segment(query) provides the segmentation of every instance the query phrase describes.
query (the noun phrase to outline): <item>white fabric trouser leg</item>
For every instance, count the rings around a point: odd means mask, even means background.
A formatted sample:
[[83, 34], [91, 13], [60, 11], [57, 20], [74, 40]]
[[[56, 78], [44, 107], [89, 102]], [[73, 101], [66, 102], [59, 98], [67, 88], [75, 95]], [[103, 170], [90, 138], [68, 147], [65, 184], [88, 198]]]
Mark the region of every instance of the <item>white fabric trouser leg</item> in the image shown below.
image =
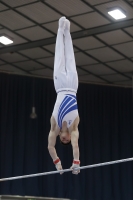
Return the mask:
[[64, 32], [64, 34], [62, 29], [58, 29], [56, 41], [55, 53], [54, 70], [54, 83], [55, 89], [57, 93], [64, 90], [68, 91], [72, 91], [76, 93], [78, 88], [78, 79], [76, 67], [74, 54], [72, 41], [70, 33], [68, 29], [67, 28]]

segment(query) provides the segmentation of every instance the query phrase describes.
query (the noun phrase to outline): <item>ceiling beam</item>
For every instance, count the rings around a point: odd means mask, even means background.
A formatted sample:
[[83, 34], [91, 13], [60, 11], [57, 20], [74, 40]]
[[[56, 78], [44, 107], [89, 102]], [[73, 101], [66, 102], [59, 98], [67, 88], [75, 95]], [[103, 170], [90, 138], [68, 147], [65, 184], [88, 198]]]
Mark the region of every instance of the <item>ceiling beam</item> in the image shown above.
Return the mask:
[[[129, 20], [127, 20], [120, 22], [118, 22], [102, 26], [94, 28], [84, 30], [75, 32], [70, 35], [72, 35], [72, 39], [76, 39], [85, 37], [90, 36], [91, 36], [103, 33], [110, 31], [116, 30], [133, 26], [133, 19]], [[29, 42], [23, 44], [15, 45], [13, 46], [0, 48], [0, 54], [8, 53], [12, 52], [16, 52], [22, 50], [38, 47], [53, 44], [55, 44], [55, 37], [50, 37], [52, 38], [48, 38], [40, 40]]]

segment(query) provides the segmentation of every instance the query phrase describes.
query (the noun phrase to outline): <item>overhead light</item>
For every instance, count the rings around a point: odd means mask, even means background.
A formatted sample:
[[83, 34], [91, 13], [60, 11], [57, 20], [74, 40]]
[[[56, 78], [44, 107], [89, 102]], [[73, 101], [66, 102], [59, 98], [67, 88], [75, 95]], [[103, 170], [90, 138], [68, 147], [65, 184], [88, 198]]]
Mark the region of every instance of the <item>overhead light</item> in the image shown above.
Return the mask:
[[5, 45], [12, 44], [13, 42], [14, 41], [5, 36], [0, 36], [0, 43], [4, 44]]
[[30, 118], [34, 119], [37, 118], [37, 115], [35, 111], [35, 107], [32, 107], [32, 114], [31, 112]]
[[37, 115], [35, 109], [35, 80], [33, 77], [32, 88], [32, 95], [33, 95], [32, 99], [33, 103], [32, 108], [32, 113], [30, 115], [31, 120], [32, 119], [36, 119], [37, 117]]
[[113, 18], [117, 20], [120, 19], [126, 18], [126, 14], [125, 16], [124, 11], [120, 10], [122, 9], [117, 8], [115, 9], [114, 9], [108, 12], [108, 14], [112, 16]]

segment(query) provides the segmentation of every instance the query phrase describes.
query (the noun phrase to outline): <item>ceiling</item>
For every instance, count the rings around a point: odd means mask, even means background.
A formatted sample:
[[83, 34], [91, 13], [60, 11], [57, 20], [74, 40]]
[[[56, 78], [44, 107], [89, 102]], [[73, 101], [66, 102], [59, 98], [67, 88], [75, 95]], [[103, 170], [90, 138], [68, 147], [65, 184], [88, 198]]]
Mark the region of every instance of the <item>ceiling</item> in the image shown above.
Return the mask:
[[[100, 84], [111, 84], [125, 86], [132, 86], [133, 64], [133, 0], [120, 0], [118, 1], [102, 0], [42, 0], [0, 0], [0, 34], [5, 34], [14, 39], [14, 44], [6, 46], [0, 44], [0, 72], [4, 72], [27, 75], [31, 75], [48, 78], [52, 78], [53, 73], [55, 41], [58, 24], [58, 19], [62, 16], [66, 16], [71, 22], [71, 32], [72, 36], [79, 79], [80, 82], [84, 82]], [[108, 9], [113, 7], [121, 7], [126, 13], [127, 17], [123, 20], [115, 20], [107, 14]]]

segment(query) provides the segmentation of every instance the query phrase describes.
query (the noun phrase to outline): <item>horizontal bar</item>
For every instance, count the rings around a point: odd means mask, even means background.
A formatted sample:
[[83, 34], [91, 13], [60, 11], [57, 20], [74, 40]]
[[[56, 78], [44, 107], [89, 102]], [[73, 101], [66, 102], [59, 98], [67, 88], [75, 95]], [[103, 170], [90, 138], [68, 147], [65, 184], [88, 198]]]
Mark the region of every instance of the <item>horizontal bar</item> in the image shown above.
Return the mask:
[[[13, 180], [25, 178], [27, 178], [41, 176], [55, 174], [62, 172], [66, 172], [73, 171], [73, 169], [65, 169], [63, 170], [56, 171], [46, 172], [41, 173], [26, 175], [13, 177], [5, 178], [0, 179], [0, 182], [4, 181]], [[93, 168], [103, 166], [115, 164], [126, 162], [133, 161], [133, 158], [129, 158], [125, 159], [119, 160], [107, 162], [96, 164], [85, 166], [79, 167], [74, 169], [75, 171], [81, 169]]]

